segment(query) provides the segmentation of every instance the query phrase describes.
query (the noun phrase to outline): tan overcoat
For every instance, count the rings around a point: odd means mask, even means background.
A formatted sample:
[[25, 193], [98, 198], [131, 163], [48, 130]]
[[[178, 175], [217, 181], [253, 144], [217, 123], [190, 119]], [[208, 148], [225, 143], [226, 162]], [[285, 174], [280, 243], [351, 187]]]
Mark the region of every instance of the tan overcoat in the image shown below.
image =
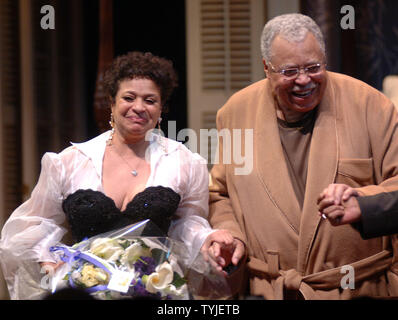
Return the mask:
[[[210, 222], [214, 228], [228, 228], [234, 236], [244, 241], [248, 251], [247, 269], [249, 277], [250, 295], [262, 295], [267, 299], [283, 299], [283, 289], [299, 290], [305, 299], [348, 299], [362, 295], [383, 297], [388, 296], [398, 296], [398, 263], [394, 263], [398, 250], [396, 236], [363, 240], [357, 230], [350, 225], [334, 227], [326, 220], [319, 217], [317, 210], [317, 197], [330, 183], [345, 183], [369, 195], [386, 191], [398, 190], [398, 115], [392, 103], [382, 93], [360, 81], [344, 75], [327, 72], [327, 84], [312, 134], [304, 204], [301, 211], [291, 183], [280, 140], [274, 102], [268, 80], [259, 81], [233, 95], [217, 113], [217, 129], [253, 129], [253, 168], [250, 174], [237, 175], [235, 169], [243, 166], [235, 162], [223, 164], [223, 138], [219, 142], [220, 163], [214, 165], [211, 172], [210, 195]], [[352, 273], [355, 280], [355, 289], [347, 288]], [[241, 150], [245, 150], [242, 130]]]

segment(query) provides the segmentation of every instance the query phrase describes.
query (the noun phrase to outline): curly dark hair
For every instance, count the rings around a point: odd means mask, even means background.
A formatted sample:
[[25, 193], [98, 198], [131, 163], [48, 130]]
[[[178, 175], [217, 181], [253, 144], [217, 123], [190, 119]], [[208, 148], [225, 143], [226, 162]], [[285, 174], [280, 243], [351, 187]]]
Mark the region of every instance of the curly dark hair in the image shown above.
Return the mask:
[[161, 95], [161, 103], [165, 112], [170, 98], [174, 90], [178, 84], [178, 78], [172, 62], [169, 60], [156, 56], [149, 52], [144, 53], [142, 52], [134, 51], [118, 57], [114, 60], [109, 68], [105, 71], [103, 81], [105, 92], [113, 104], [118, 91], [120, 82], [127, 79], [142, 78], [152, 80], [159, 88]]

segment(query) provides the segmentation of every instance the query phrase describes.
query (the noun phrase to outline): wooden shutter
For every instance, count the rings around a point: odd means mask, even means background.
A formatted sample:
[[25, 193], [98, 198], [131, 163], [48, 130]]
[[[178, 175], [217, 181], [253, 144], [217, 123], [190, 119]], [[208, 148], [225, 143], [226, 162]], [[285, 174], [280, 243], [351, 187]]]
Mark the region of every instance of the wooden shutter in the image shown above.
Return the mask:
[[202, 45], [201, 49], [202, 61], [202, 89], [207, 90], [224, 90], [228, 91], [240, 89], [250, 84], [251, 76], [250, 43], [250, 19], [251, 9], [249, 0], [202, 0], [201, 5], [201, 41]]
[[[261, 32], [264, 25], [264, 1], [260, 0], [186, 0], [187, 30], [188, 96], [188, 126], [196, 132], [197, 140], [200, 136], [200, 129], [215, 129], [215, 119], [217, 111], [233, 93], [264, 77], [260, 48], [260, 42]], [[191, 150], [206, 155], [214, 154], [215, 141], [210, 139], [209, 141], [200, 141], [198, 150]]]

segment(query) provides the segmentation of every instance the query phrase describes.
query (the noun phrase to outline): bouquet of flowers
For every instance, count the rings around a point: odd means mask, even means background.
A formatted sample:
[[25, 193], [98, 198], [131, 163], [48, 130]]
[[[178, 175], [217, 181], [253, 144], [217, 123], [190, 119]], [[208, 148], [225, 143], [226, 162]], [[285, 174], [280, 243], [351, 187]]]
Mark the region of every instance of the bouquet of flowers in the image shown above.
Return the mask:
[[184, 277], [183, 267], [178, 261], [178, 257], [184, 250], [182, 244], [165, 237], [142, 236], [144, 228], [148, 231], [149, 219], [118, 230], [101, 234], [80, 242], [71, 247], [64, 245], [53, 246], [50, 250], [56, 254], [65, 262], [52, 278], [52, 292], [68, 287], [83, 289], [98, 299], [119, 299], [139, 297], [152, 297], [156, 299], [189, 299], [187, 281]]
[[[63, 200], [62, 206], [75, 244], [71, 246], [58, 242], [47, 241], [46, 237], [40, 247], [44, 252], [45, 260], [39, 262], [30, 253], [31, 249], [27, 248], [19, 262], [14, 290], [18, 299], [53, 299], [73, 297], [74, 293], [80, 298], [90, 298], [80, 292], [61, 289], [80, 288], [99, 299], [119, 299], [148, 296], [157, 299], [223, 299], [231, 296], [231, 288], [224, 277], [214, 271], [209, 263], [205, 261], [197, 249], [188, 248], [185, 244], [167, 237], [169, 227], [180, 200], [180, 196], [170, 188], [158, 186], [148, 188], [136, 195], [123, 212], [116, 208], [114, 201], [99, 191], [79, 189]], [[56, 268], [46, 262], [56, 262]], [[48, 255], [48, 248], [52, 253], [52, 260]], [[60, 293], [54, 297], [49, 293]], [[27, 240], [22, 237], [22, 242]]]

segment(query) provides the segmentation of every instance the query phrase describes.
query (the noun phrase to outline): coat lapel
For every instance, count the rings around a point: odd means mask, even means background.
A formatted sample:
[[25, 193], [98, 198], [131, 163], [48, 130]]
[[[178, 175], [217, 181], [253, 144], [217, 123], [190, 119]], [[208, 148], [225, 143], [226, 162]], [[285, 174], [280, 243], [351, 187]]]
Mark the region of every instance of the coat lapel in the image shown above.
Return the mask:
[[280, 213], [295, 232], [299, 234], [298, 271], [304, 272], [319, 223], [321, 219], [318, 215], [317, 204], [317, 198], [322, 190], [335, 181], [338, 162], [337, 118], [334, 100], [333, 88], [328, 77], [328, 82], [323, 99], [319, 107], [318, 113], [314, 128], [310, 149], [305, 198], [302, 212], [296, 198], [289, 174], [281, 143], [274, 105], [268, 102], [273, 100], [268, 81], [264, 81], [264, 92], [259, 98], [259, 104], [257, 109], [254, 142], [256, 172], [267, 194]]
[[298, 234], [300, 225], [300, 207], [295, 194], [289, 175], [280, 139], [274, 104], [269, 101], [274, 101], [272, 95], [268, 80], [264, 80], [264, 87], [263, 94], [259, 97], [256, 121], [254, 140], [255, 164], [257, 173], [267, 194], [275, 206], [293, 230]]
[[317, 199], [320, 193], [330, 184], [334, 182], [337, 170], [338, 160], [338, 142], [336, 120], [337, 122], [336, 109], [334, 99], [333, 88], [330, 82], [330, 78], [328, 78], [328, 82], [323, 99], [319, 107], [318, 113], [313, 132], [310, 149], [306, 187], [305, 197], [300, 225], [300, 230], [298, 260], [298, 272], [305, 272], [305, 269], [318, 226], [322, 218], [318, 216]]

